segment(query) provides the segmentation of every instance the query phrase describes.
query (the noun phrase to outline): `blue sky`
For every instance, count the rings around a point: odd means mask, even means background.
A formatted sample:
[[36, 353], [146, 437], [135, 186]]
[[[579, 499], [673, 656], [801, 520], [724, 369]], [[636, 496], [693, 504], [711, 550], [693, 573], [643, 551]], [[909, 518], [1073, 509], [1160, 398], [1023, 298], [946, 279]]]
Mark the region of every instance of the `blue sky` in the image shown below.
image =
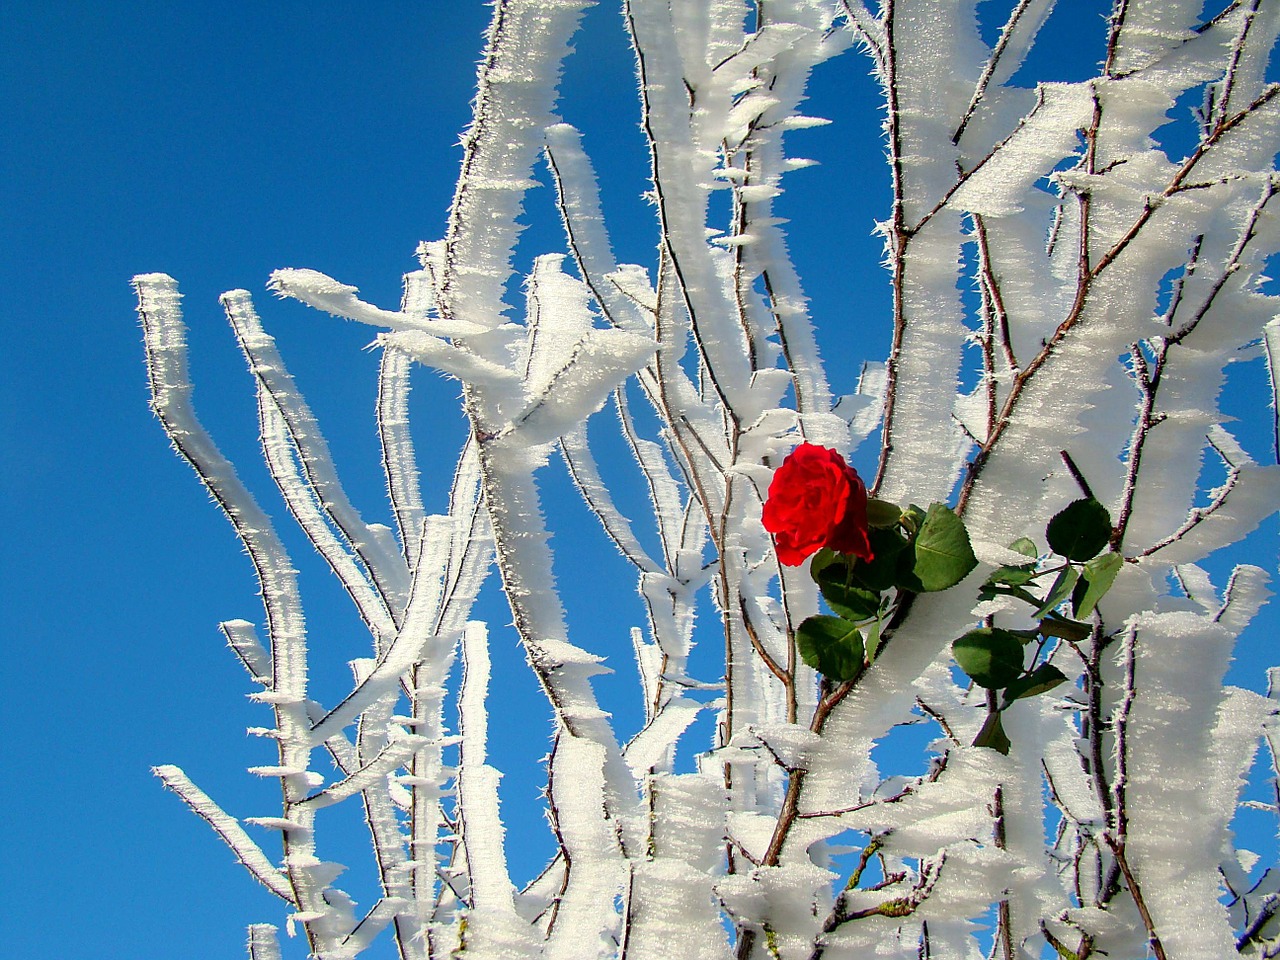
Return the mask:
[[[200, 414], [264, 503], [276, 508], [258, 457], [251, 385], [215, 298], [227, 288], [248, 287], [327, 433], [354, 499], [374, 518], [385, 512], [371, 415], [377, 357], [364, 350], [370, 331], [268, 297], [263, 284], [275, 267], [312, 267], [360, 287], [367, 300], [394, 306], [417, 241], [440, 236], [454, 182], [488, 7], [458, 1], [201, 5], [152, 2], [19, 3], [7, 6], [0, 36], [0, 282], [7, 347], [0, 355], [0, 510], [7, 541], [0, 572], [9, 637], [0, 686], [7, 709], [0, 819], [8, 834], [0, 869], [5, 954], [17, 957], [221, 958], [242, 955], [244, 922], [280, 920], [280, 906], [251, 882], [213, 835], [149, 774], [152, 764], [176, 762], [237, 816], [272, 814], [276, 788], [244, 774], [246, 764], [267, 762], [266, 745], [243, 734], [268, 718], [244, 698], [250, 687], [215, 630], [219, 620], [261, 618], [249, 567], [227, 525], [149, 415], [130, 276], [167, 271], [183, 286]], [[795, 173], [789, 186], [793, 247], [813, 303], [837, 391], [851, 390], [862, 359], [884, 355], [888, 293], [871, 224], [889, 196], [868, 69], [851, 53], [816, 78], [812, 111], [838, 123], [793, 134], [794, 152], [850, 168], [857, 191], [834, 191], [820, 170]], [[564, 111], [603, 170], [605, 211], [615, 215], [620, 259], [648, 263], [655, 238], [641, 194], [647, 166], [634, 107], [631, 60], [616, 12], [608, 5], [589, 14], [584, 53], [569, 60]], [[549, 846], [536, 802], [537, 761], [547, 746], [542, 707], [510, 636], [495, 639], [495, 685], [504, 703], [492, 762], [509, 773], [503, 795], [520, 878], [533, 874]], [[626, 570], [565, 491], [562, 469], [546, 471], [572, 622], [587, 627], [632, 602]], [[342, 688], [345, 659], [367, 652], [359, 626], [312, 552], [292, 538], [309, 593], [317, 693]], [[456, 385], [428, 375], [415, 389], [419, 443], [454, 443], [461, 434]], [[1247, 636], [1233, 681], [1257, 688], [1280, 619], [1272, 608]], [[534, 192], [521, 260], [562, 248], [546, 189]], [[603, 693], [625, 731], [635, 718], [629, 650], [620, 647]], [[1058, 79], [1074, 79], [1098, 57], [1092, 45], [1040, 61]], [[1247, 544], [1244, 556], [1275, 570], [1275, 518]], [[1256, 363], [1240, 380], [1239, 414], [1259, 410], [1261, 373]], [[356, 866], [364, 850], [354, 809], [355, 845], [333, 857]], [[1096, 4], [1078, 3], [1062, 14], [1095, 23]], [[612, 572], [623, 578], [617, 595], [597, 590]], [[496, 625], [506, 624], [498, 597], [487, 598]]]

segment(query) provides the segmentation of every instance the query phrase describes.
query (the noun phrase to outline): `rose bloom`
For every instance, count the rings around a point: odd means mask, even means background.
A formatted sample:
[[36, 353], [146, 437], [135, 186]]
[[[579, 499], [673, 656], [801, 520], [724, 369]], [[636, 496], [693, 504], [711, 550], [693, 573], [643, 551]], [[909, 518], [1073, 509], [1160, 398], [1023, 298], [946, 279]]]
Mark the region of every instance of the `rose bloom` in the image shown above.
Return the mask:
[[866, 487], [858, 474], [837, 451], [803, 442], [787, 456], [773, 477], [763, 509], [762, 520], [765, 529], [774, 535], [778, 559], [784, 565], [797, 566], [824, 547], [870, 561], [874, 557], [868, 538]]

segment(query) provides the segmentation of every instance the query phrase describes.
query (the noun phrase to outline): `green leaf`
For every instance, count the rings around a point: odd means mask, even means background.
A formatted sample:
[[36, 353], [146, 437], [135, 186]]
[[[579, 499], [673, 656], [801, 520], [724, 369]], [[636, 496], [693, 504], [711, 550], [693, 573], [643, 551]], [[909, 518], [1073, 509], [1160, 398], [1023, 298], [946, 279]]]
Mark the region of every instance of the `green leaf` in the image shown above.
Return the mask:
[[902, 509], [899, 505], [875, 498], [870, 498], [867, 504], [867, 521], [869, 526], [873, 528], [886, 528], [896, 526], [902, 515]]
[[1107, 546], [1113, 531], [1111, 519], [1107, 510], [1100, 502], [1090, 497], [1073, 502], [1051, 519], [1045, 531], [1050, 548], [1061, 556], [1076, 562], [1086, 561], [1096, 556]]
[[1070, 596], [1079, 576], [1074, 567], [1064, 566], [1042, 604], [1032, 616], [1035, 619], [1043, 618], [1061, 604]]
[[1039, 557], [1039, 551], [1034, 542], [1024, 537], [1014, 541], [1009, 545], [1009, 549], [1026, 557], [1034, 562], [1025, 564], [1003, 565], [992, 572], [986, 583], [996, 584], [1022, 585], [1040, 576], [1035, 562]]
[[819, 583], [819, 576], [829, 567], [839, 564], [846, 569], [848, 565], [848, 558], [828, 547], [822, 547], [812, 558], [809, 569], [810, 575], [815, 583]]
[[952, 643], [952, 653], [958, 665], [976, 684], [989, 689], [1000, 689], [1009, 686], [1023, 674], [1024, 652], [1022, 639], [1009, 631], [998, 628], [979, 628], [968, 632]]
[[883, 624], [879, 618], [866, 625], [867, 633], [864, 642], [866, 657], [868, 664], [873, 663], [879, 651], [883, 638], [881, 633]]
[[835, 613], [850, 620], [859, 621], [876, 616], [880, 608], [880, 593], [860, 588], [851, 582], [851, 571], [849, 567], [832, 564], [826, 567], [815, 577], [823, 598]]
[[807, 618], [800, 625], [796, 632], [798, 650], [805, 662], [831, 680], [838, 682], [854, 679], [864, 667], [864, 644], [856, 625], [840, 617], [820, 615]]
[[1013, 682], [1005, 689], [1003, 703], [1006, 707], [1015, 700], [1027, 698], [1041, 694], [1065, 682], [1068, 678], [1055, 666], [1045, 663], [1038, 667], [1028, 675]]
[[915, 557], [906, 582], [909, 588], [921, 592], [932, 592], [946, 589], [962, 581], [977, 565], [967, 531], [962, 520], [945, 504], [934, 502], [930, 507], [911, 545]]
[[853, 565], [854, 583], [863, 589], [878, 593], [888, 590], [896, 585], [899, 557], [907, 547], [907, 541], [896, 529], [871, 527], [868, 532], [869, 541], [875, 558], [869, 563], [860, 559]]
[[995, 750], [1001, 754], [1008, 755], [1011, 747], [1011, 742], [1003, 729], [1000, 711], [993, 711], [988, 714], [986, 721], [973, 742], [973, 746], [984, 747]]
[[979, 590], [979, 600], [989, 600], [1001, 595], [1012, 596], [1023, 601], [1032, 607], [1039, 608], [1041, 600], [1019, 586], [1006, 586], [994, 584], [987, 582]]
[[1123, 556], [1114, 552], [1107, 552], [1087, 561], [1082, 568], [1080, 581], [1075, 586], [1072, 598], [1073, 610], [1076, 619], [1089, 616], [1102, 596], [1110, 589], [1123, 565]]
[[1046, 637], [1056, 637], [1076, 642], [1081, 642], [1089, 637], [1092, 631], [1089, 625], [1065, 618], [1058, 615], [1050, 615], [1041, 620], [1039, 627], [1039, 633]]
[[902, 514], [901, 521], [908, 534], [913, 535], [918, 532], [926, 517], [926, 512], [916, 504], [910, 504], [906, 510]]
[[993, 571], [987, 579], [987, 583], [994, 584], [1019, 585], [1027, 583], [1036, 578], [1038, 574], [1033, 565], [1024, 566], [1002, 566]]
[[1009, 544], [1009, 549], [1033, 560], [1039, 558], [1039, 549], [1033, 541], [1025, 537], [1021, 537]]

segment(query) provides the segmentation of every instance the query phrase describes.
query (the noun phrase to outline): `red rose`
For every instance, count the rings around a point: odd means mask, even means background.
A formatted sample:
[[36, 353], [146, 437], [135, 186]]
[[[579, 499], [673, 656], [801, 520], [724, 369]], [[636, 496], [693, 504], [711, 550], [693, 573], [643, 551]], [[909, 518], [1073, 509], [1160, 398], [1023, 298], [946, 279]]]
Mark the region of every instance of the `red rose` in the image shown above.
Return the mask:
[[824, 547], [870, 561], [874, 557], [868, 538], [866, 487], [858, 474], [835, 450], [803, 442], [784, 461], [773, 477], [761, 517], [765, 529], [774, 535], [778, 559], [784, 565], [797, 566]]

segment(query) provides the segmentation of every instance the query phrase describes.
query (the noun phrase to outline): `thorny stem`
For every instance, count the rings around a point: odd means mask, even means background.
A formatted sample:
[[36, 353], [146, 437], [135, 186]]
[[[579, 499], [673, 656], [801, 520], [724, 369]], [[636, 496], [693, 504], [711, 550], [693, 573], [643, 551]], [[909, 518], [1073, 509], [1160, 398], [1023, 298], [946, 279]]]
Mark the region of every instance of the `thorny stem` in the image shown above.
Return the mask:
[[997, 414], [998, 390], [994, 345], [995, 331], [1002, 308], [999, 302], [999, 291], [991, 281], [989, 264], [984, 256], [987, 249], [985, 233], [981, 226], [981, 219], [975, 217], [982, 277], [980, 284], [982, 320], [982, 329], [978, 336], [983, 362], [983, 379], [986, 397], [986, 423], [983, 438], [994, 428]]
[[752, 623], [745, 597], [739, 595], [739, 604], [743, 625], [753, 649], [769, 671], [783, 684], [787, 699], [787, 723], [796, 723], [797, 711], [794, 673], [791, 663], [786, 666], [779, 665], [764, 647]]
[[875, 807], [881, 807], [899, 803], [916, 794], [922, 785], [935, 782], [948, 766], [949, 753], [945, 753], [934, 760], [928, 773], [891, 796], [871, 799], [859, 803], [847, 808], [831, 810], [820, 810], [801, 812], [797, 814], [797, 819], [814, 819], [840, 817]]
[[998, 66], [1017, 27], [1033, 0], [1020, 0], [1003, 28], [999, 39], [983, 70], [967, 108], [951, 139], [953, 144], [959, 144], [969, 123], [982, 100]]
[[[1196, 167], [1224, 136], [1273, 100], [1280, 92], [1280, 84], [1268, 87], [1245, 108], [1223, 119], [1183, 163], [1160, 194], [1148, 198], [1130, 226], [1096, 262], [1092, 262], [1090, 248], [1090, 218], [1091, 198], [1088, 193], [1077, 193], [1079, 224], [1077, 284], [1075, 297], [1067, 315], [1034, 358], [1014, 376], [994, 428], [969, 463], [957, 503], [957, 512], [962, 513], [977, 480], [998, 442], [1010, 425], [1013, 413], [1027, 385], [1047, 362], [1064, 339], [1082, 319], [1090, 291], [1099, 278], [1141, 232], [1164, 201], [1181, 191], [1194, 187], [1186, 182]], [[1081, 164], [1086, 173], [1097, 176], [1097, 142], [1102, 119], [1102, 105], [1095, 93], [1093, 119], [1085, 132], [1086, 148]], [[1109, 61], [1114, 54], [1116, 38], [1127, 4], [1121, 1], [1114, 19]]]
[[[810, 954], [809, 960], [820, 960], [826, 949], [825, 937], [846, 923], [878, 916], [894, 919], [901, 919], [911, 916], [915, 911], [929, 896], [939, 880], [946, 861], [946, 854], [942, 853], [938, 860], [925, 863], [916, 882], [907, 893], [882, 901], [874, 906], [851, 911], [847, 909], [847, 904], [843, 894], [838, 898], [834, 909], [824, 922], [821, 932]], [[897, 877], [899, 881], [906, 877]]]
[[1079, 944], [1076, 950], [1072, 951], [1057, 937], [1049, 929], [1044, 919], [1040, 919], [1040, 926], [1041, 932], [1047, 942], [1057, 953], [1061, 960], [1087, 960], [1093, 953], [1093, 939], [1090, 935], [1082, 933]]
[[[983, 299], [983, 328], [981, 337], [987, 397], [987, 437], [996, 425], [1000, 375], [1016, 373], [1018, 366], [1012, 346], [1008, 313], [999, 281], [993, 266], [986, 223], [982, 216], [974, 215], [974, 232], [977, 242], [980, 277], [980, 287]], [[995, 347], [999, 343], [1004, 369], [997, 372]]]
[[1128, 721], [1137, 695], [1136, 674], [1136, 656], [1137, 628], [1131, 625], [1125, 632], [1124, 649], [1124, 682], [1122, 699], [1116, 710], [1112, 723], [1115, 746], [1115, 760], [1116, 770], [1112, 790], [1114, 801], [1114, 837], [1122, 844], [1127, 842], [1129, 822], [1127, 798], [1129, 751], [1128, 734]]
[[[1138, 418], [1130, 441], [1124, 485], [1119, 512], [1111, 542], [1112, 549], [1120, 553], [1133, 510], [1138, 488], [1138, 477], [1146, 444], [1154, 428], [1164, 421], [1164, 415], [1155, 413], [1157, 395], [1168, 367], [1171, 348], [1181, 345], [1196, 330], [1231, 277], [1237, 272], [1249, 245], [1256, 237], [1257, 224], [1265, 208], [1276, 193], [1276, 181], [1269, 177], [1261, 197], [1252, 209], [1228, 260], [1200, 304], [1185, 322], [1176, 323], [1183, 305], [1186, 280], [1199, 268], [1204, 235], [1197, 237], [1183, 273], [1176, 286], [1164, 319], [1171, 334], [1131, 346], [1131, 367], [1141, 398]], [[1204, 513], [1193, 511], [1190, 524], [1139, 554], [1144, 557], [1179, 539], [1209, 513], [1216, 510], [1232, 487], [1238, 472], [1234, 470], [1221, 497]]]
[[[1000, 947], [1004, 960], [1014, 960], [1014, 951], [1009, 900], [1007, 896], [1000, 900], [998, 907], [998, 920], [996, 944]], [[995, 846], [1003, 851], [1006, 847], [1006, 827], [1005, 820], [1003, 786], [998, 785], [995, 790], [990, 811], [992, 815]]]
[[1216, 451], [1228, 470], [1227, 478], [1211, 502], [1204, 507], [1194, 508], [1180, 527], [1172, 533], [1139, 552], [1134, 559], [1143, 559], [1180, 540], [1223, 506], [1236, 487], [1243, 468], [1232, 462], [1225, 452], [1210, 440], [1210, 446]]
[[1091, 277], [1095, 277], [1106, 269], [1128, 246], [1137, 236], [1164, 202], [1184, 189], [1195, 189], [1197, 185], [1187, 183], [1189, 176], [1198, 164], [1226, 135], [1237, 127], [1246, 119], [1270, 103], [1280, 92], [1280, 85], [1271, 85], [1255, 98], [1247, 107], [1224, 119], [1209, 136], [1200, 142], [1160, 194], [1146, 199], [1142, 211], [1125, 233], [1108, 250], [1090, 270]]
[[1138, 882], [1128, 862], [1124, 842], [1108, 835], [1105, 839], [1118, 864], [1140, 916], [1148, 933], [1148, 943], [1156, 960], [1167, 960], [1167, 956], [1141, 892]]
[[[788, 777], [788, 784], [772, 837], [760, 865], [766, 867], [777, 866], [788, 833], [797, 816], [800, 796], [807, 771], [801, 768], [793, 770]], [[832, 710], [852, 689], [856, 681], [847, 681], [828, 691], [824, 682], [825, 694], [819, 703], [810, 727], [811, 732], [820, 733]], [[753, 952], [756, 936], [755, 929], [740, 929], [736, 952], [737, 960], [747, 960]]]
[[869, 487], [870, 496], [875, 496], [884, 478], [893, 449], [893, 426], [896, 401], [898, 371], [906, 326], [904, 285], [906, 270], [906, 255], [909, 236], [906, 228], [905, 207], [905, 192], [900, 109], [898, 101], [897, 65], [894, 33], [896, 6], [893, 0], [884, 0], [883, 15], [885, 42], [883, 57], [882, 86], [886, 99], [888, 140], [892, 195], [892, 207], [889, 240], [891, 252], [893, 311], [893, 336], [886, 364], [886, 382], [880, 457], [875, 477]]
[[[994, 448], [1010, 424], [1012, 414], [1027, 384], [1045, 363], [1057, 345], [1078, 322], [1083, 312], [1092, 278], [1089, 266], [1089, 215], [1091, 200], [1088, 194], [1082, 194], [1077, 197], [1080, 227], [1077, 257], [1077, 282], [1074, 300], [1069, 313], [1035, 357], [1013, 377], [1009, 391], [995, 424], [969, 465], [957, 502], [956, 512], [962, 515], [977, 479], [989, 459]], [[1086, 133], [1087, 149], [1082, 163], [1091, 173], [1094, 167], [1097, 134], [1102, 118], [1101, 105], [1095, 94], [1093, 118], [1090, 129]]]
[[883, 70], [886, 62], [886, 54], [882, 36], [876, 28], [876, 24], [862, 4], [860, 0], [840, 0], [841, 7], [845, 14], [847, 22], [852, 30], [866, 43], [872, 54], [878, 69]]
[[[1273, 455], [1276, 464], [1280, 465], [1280, 402], [1273, 403], [1272, 432]], [[1264, 334], [1262, 345], [1268, 368], [1274, 371], [1280, 370], [1280, 356], [1275, 356], [1271, 338]]]
[[1071, 476], [1086, 498], [1094, 498], [1094, 494], [1087, 480], [1078, 466], [1067, 450], [1060, 450], [1059, 455]]
[[1103, 69], [1104, 76], [1115, 77], [1115, 62], [1119, 47], [1119, 42], [1127, 17], [1129, 5], [1129, 0], [1113, 0], [1113, 10], [1109, 20], [1109, 28], [1107, 49]]
[[[778, 866], [787, 839], [796, 821], [805, 817], [800, 813], [799, 806], [807, 771], [801, 767], [790, 771], [780, 811], [767, 850], [759, 862], [762, 867]], [[837, 684], [824, 680], [819, 701], [809, 726], [810, 731], [820, 735], [835, 708], [851, 693], [868, 668], [864, 666], [863, 671], [850, 680]], [[736, 955], [739, 960], [747, 960], [754, 948], [755, 930], [745, 929], [740, 932]], [[883, 644], [889, 643], [901, 620], [896, 614], [883, 633]], [[905, 618], [905, 610], [909, 610], [915, 594], [906, 594], [899, 606], [899, 614]], [[939, 767], [932, 775], [936, 777], [941, 771]]]
[[554, 757], [559, 748], [561, 732], [557, 731], [554, 738], [550, 756], [547, 762], [547, 784], [544, 794], [548, 805], [547, 818], [557, 844], [559, 856], [563, 863], [563, 870], [559, 891], [552, 900], [545, 929], [546, 936], [550, 936], [556, 925], [564, 895], [568, 889], [573, 869], [573, 859], [560, 825], [560, 812], [555, 799], [554, 780]]
[[1140, 344], [1134, 344], [1131, 348], [1131, 367], [1140, 392], [1141, 398], [1137, 424], [1131, 438], [1127, 460], [1124, 491], [1110, 543], [1111, 548], [1118, 553], [1122, 551], [1124, 537], [1131, 519], [1145, 444], [1152, 427], [1158, 422], [1154, 417], [1155, 402], [1159, 381], [1159, 374], [1163, 371], [1164, 344], [1156, 359], [1156, 378], [1152, 377], [1151, 368]]

